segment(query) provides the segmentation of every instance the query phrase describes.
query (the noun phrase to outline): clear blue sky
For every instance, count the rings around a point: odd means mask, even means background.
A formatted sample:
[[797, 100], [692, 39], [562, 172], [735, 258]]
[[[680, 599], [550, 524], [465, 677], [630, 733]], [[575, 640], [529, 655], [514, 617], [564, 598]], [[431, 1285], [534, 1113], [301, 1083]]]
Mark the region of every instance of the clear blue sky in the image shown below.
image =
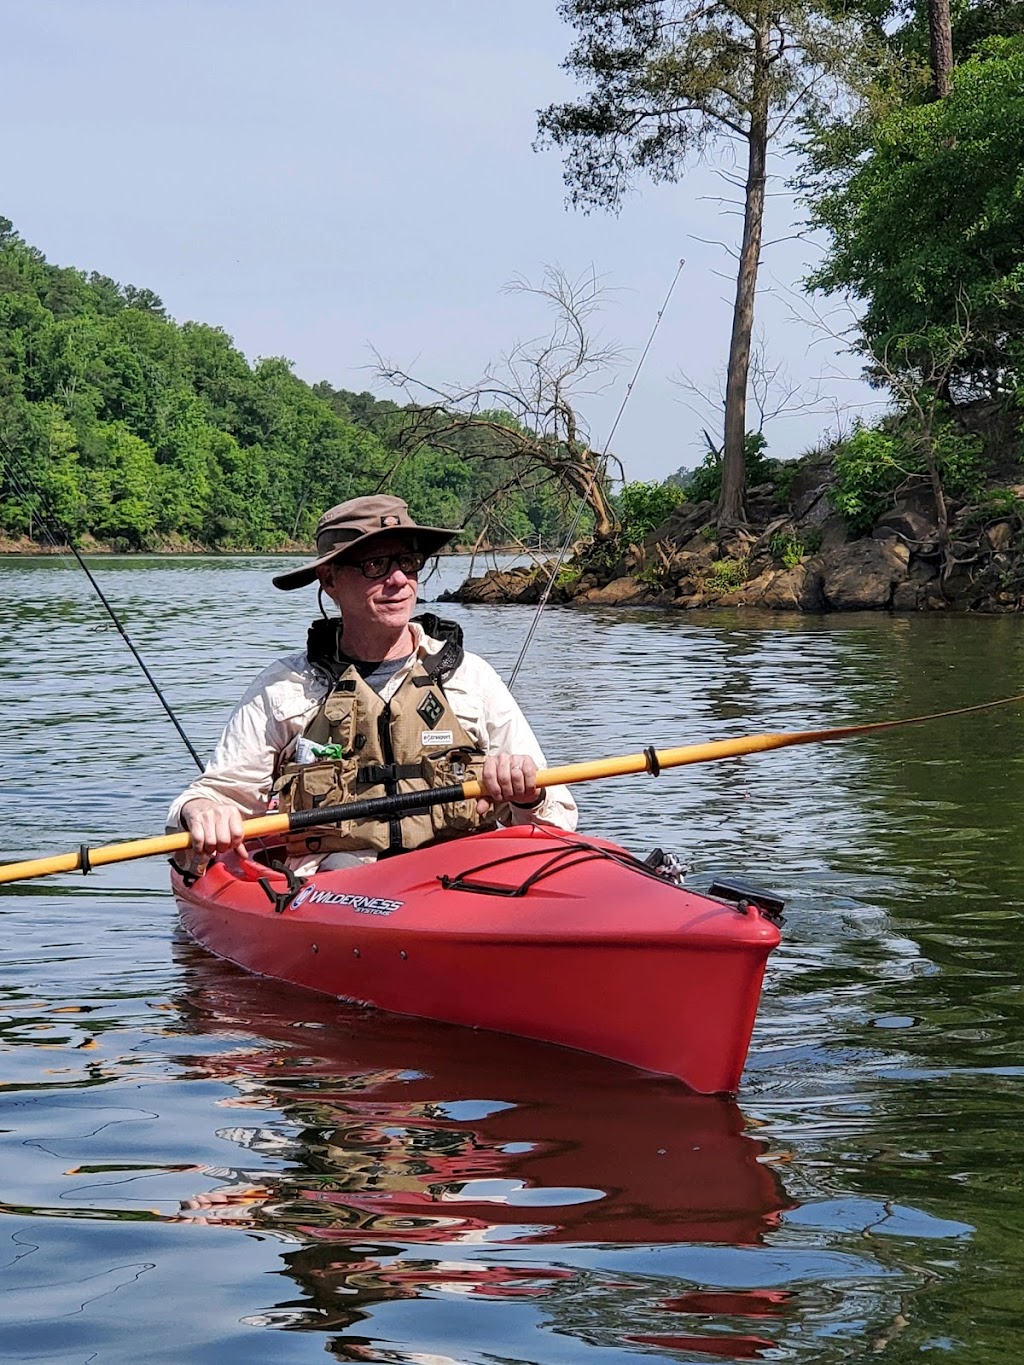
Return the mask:
[[[701, 420], [672, 379], [681, 370], [714, 393], [726, 358], [734, 266], [719, 244], [736, 240], [739, 220], [713, 198], [725, 190], [706, 167], [672, 188], [642, 185], [617, 216], [568, 211], [557, 152], [533, 153], [536, 110], [574, 89], [558, 67], [571, 39], [551, 0], [420, 0], [96, 0], [7, 0], [0, 68], [6, 114], [0, 210], [48, 259], [156, 290], [177, 320], [194, 318], [225, 327], [248, 357], [286, 355], [304, 378], [389, 395], [373, 377], [371, 347], [433, 382], [469, 382], [516, 339], [537, 334], [547, 324], [526, 299], [503, 296], [501, 286], [516, 272], [535, 278], [549, 262], [574, 274], [594, 266], [617, 290], [600, 321], [603, 334], [639, 356], [681, 255], [687, 266], [614, 443], [630, 478], [659, 478], [702, 457]], [[759, 306], [768, 353], [808, 390], [836, 365], [853, 377], [858, 366], [792, 314], [792, 303], [769, 291]], [[782, 420], [767, 429], [773, 454], [797, 455], [836, 420], [821, 410]], [[764, 283], [790, 289], [817, 256], [811, 245], [790, 240], [765, 251]], [[626, 374], [608, 394], [581, 403], [596, 445], [603, 448]], [[826, 384], [850, 419], [870, 395], [848, 378]], [[768, 237], [785, 236], [799, 212], [785, 194], [773, 200]]]

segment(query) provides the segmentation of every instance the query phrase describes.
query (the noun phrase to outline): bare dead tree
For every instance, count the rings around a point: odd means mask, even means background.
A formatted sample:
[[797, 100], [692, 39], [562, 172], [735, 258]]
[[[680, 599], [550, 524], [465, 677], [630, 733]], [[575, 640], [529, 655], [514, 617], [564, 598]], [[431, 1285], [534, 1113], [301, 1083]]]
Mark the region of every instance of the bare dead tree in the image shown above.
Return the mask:
[[516, 343], [474, 383], [464, 386], [429, 383], [377, 354], [377, 373], [382, 380], [406, 393], [410, 401], [402, 410], [401, 460], [423, 445], [452, 453], [463, 459], [481, 460], [501, 469], [503, 478], [492, 499], [496, 510], [502, 494], [515, 486], [529, 492], [549, 487], [567, 501], [582, 499], [593, 516], [595, 539], [608, 539], [617, 523], [609, 495], [611, 463], [621, 476], [621, 466], [615, 458], [592, 450], [587, 427], [578, 410], [579, 399], [606, 389], [623, 357], [618, 346], [604, 341], [590, 325], [609, 293], [607, 283], [592, 270], [573, 279], [558, 266], [547, 266], [538, 284], [518, 275], [507, 284], [504, 292], [537, 298], [555, 317], [549, 333]]
[[[833, 413], [834, 402], [831, 396], [823, 392], [821, 382], [813, 379], [808, 387], [794, 379], [786, 363], [774, 360], [769, 354], [764, 333], [758, 329], [753, 338], [750, 355], [747, 402], [756, 415], [756, 423], [747, 421], [750, 432], [763, 432], [772, 422], [790, 417]], [[708, 439], [707, 428], [713, 429], [720, 420], [726, 399], [726, 372], [721, 368], [709, 385], [699, 383], [680, 369], [669, 380], [686, 395], [681, 401], [704, 423], [706, 439], [713, 450], [718, 448]]]

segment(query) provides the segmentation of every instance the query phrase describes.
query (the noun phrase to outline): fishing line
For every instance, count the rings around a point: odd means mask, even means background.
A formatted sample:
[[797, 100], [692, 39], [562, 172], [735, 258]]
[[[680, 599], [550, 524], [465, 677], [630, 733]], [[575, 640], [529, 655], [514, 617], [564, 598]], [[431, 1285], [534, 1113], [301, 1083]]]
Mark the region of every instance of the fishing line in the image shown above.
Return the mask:
[[511, 690], [525, 658], [560, 569], [567, 555], [591, 493], [599, 476], [603, 478], [606, 471], [611, 445], [624, 412], [653, 343], [685, 263], [685, 258], [681, 258], [632, 376], [627, 385], [620, 405], [607, 437], [601, 454], [596, 461], [584, 492], [579, 501], [576, 512], [552, 567], [518, 657], [509, 677], [508, 685]]
[[[85, 561], [73, 543], [70, 534], [57, 516], [45, 495], [23, 465], [5, 438], [0, 435], [0, 442], [7, 454], [6, 467], [14, 489], [24, 498], [30, 496], [10, 460], [17, 459], [22, 476], [28, 483], [49, 521], [57, 530], [74, 556], [119, 633], [130, 650], [200, 771], [205, 771], [205, 766], [192, 744], [156, 681]], [[43, 528], [47, 533], [50, 543], [61, 557], [66, 557], [49, 531], [44, 520]]]

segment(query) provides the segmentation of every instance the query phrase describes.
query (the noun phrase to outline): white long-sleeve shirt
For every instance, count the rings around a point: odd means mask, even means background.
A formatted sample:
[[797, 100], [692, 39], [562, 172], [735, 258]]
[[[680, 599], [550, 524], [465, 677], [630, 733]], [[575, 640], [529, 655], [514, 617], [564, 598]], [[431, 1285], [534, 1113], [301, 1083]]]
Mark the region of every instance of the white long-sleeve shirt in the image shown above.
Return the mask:
[[[326, 675], [312, 666], [304, 652], [279, 659], [259, 674], [232, 713], [203, 774], [173, 801], [168, 814], [169, 828], [181, 829], [181, 810], [187, 802], [200, 797], [237, 806], [246, 818], [264, 815], [275, 776], [331, 687]], [[544, 754], [525, 717], [503, 681], [485, 660], [468, 652], [444, 686], [445, 696], [471, 739], [485, 754], [510, 753], [531, 755], [539, 767], [547, 766]], [[503, 825], [546, 823], [568, 830], [576, 829], [577, 807], [567, 786], [544, 788], [542, 804], [530, 811], [503, 804], [497, 807], [496, 816]], [[443, 643], [427, 635], [419, 624], [411, 623], [417, 640], [416, 654], [382, 686], [379, 696], [387, 703], [411, 671], [414, 658], [437, 652]]]

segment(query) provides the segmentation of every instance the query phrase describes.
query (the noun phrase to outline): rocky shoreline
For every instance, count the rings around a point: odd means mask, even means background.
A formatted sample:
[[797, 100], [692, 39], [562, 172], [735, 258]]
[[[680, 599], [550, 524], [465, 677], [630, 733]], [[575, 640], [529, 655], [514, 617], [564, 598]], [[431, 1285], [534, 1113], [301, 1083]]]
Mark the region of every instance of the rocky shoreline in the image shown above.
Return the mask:
[[[866, 536], [851, 540], [829, 499], [831, 461], [826, 457], [802, 466], [783, 501], [772, 484], [753, 488], [748, 492], [748, 525], [718, 528], [712, 502], [685, 503], [640, 545], [586, 545], [560, 567], [549, 600], [574, 606], [647, 605], [682, 610], [718, 607], [742, 607], [807, 612], [882, 610], [901, 612], [940, 610], [1009, 613], [1024, 610], [1024, 486], [1009, 488], [977, 505], [951, 506], [948, 537], [939, 534], [931, 489], [924, 480], [909, 482]], [[537, 603], [550, 577], [553, 562], [485, 573], [444, 597], [464, 603]]]
[[[949, 535], [939, 534], [931, 488], [923, 478], [909, 481], [866, 536], [851, 539], [829, 496], [834, 485], [831, 456], [825, 454], [802, 462], [783, 496], [775, 485], [763, 484], [747, 491], [748, 522], [744, 526], [719, 527], [712, 502], [684, 502], [665, 523], [635, 545], [619, 540], [583, 543], [558, 569], [550, 601], [580, 607], [636, 605], [680, 610], [745, 607], [798, 612], [951, 610], [1002, 614], [1024, 611], [1024, 485], [1001, 486], [974, 503], [949, 506]], [[492, 569], [439, 596], [443, 602], [537, 604], [555, 567], [553, 556], [544, 562], [508, 569]], [[0, 556], [68, 553], [66, 547], [23, 539], [0, 538]], [[226, 553], [179, 541], [143, 552], [150, 555]], [[126, 553], [86, 536], [79, 548], [87, 554]], [[288, 545], [273, 553], [309, 553], [310, 546]]]

